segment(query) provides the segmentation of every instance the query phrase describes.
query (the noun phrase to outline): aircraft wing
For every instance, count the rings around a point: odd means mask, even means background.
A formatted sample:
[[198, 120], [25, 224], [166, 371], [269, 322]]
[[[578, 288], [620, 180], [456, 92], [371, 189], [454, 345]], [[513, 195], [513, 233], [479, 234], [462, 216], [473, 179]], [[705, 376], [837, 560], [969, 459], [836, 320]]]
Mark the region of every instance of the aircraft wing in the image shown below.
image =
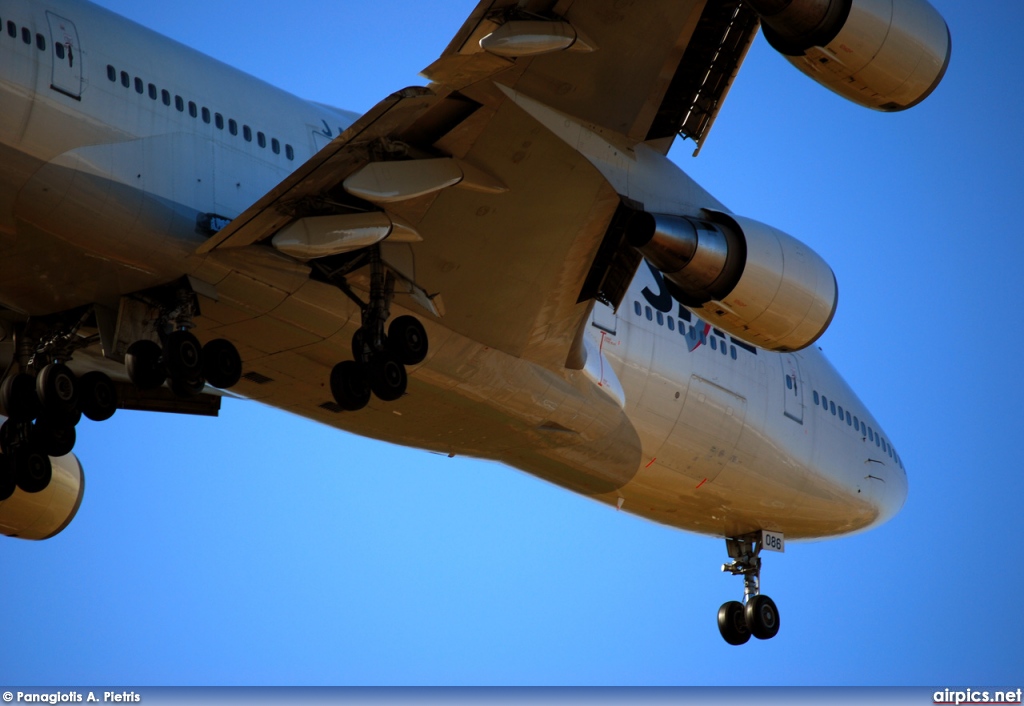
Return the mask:
[[[428, 88], [406, 89], [387, 98], [204, 245], [199, 252], [264, 245], [283, 228], [301, 219], [380, 210], [417, 236], [399, 243], [383, 242], [382, 257], [409, 285], [405, 290], [435, 315], [444, 314], [444, 326], [493, 348], [558, 369], [566, 364], [598, 288], [594, 286], [595, 268], [602, 262], [604, 279], [610, 257], [601, 249], [621, 199], [609, 183], [581, 154], [537, 122], [509, 98], [509, 89], [564, 113], [627, 149], [642, 141], [666, 153], [677, 133], [702, 143], [758, 27], [757, 17], [738, 0], [556, 0], [483, 0], [440, 58], [423, 72], [432, 82]], [[458, 184], [383, 195], [352, 188], [352, 178], [405, 174], [408, 167], [432, 174], [435, 166], [462, 175]], [[482, 49], [480, 39], [503, 28], [517, 51], [540, 29], [539, 43], [558, 41], [543, 33], [573, 38], [568, 49], [524, 56], [507, 56]], [[357, 290], [364, 286], [356, 256], [347, 253], [309, 262], [315, 277]]]

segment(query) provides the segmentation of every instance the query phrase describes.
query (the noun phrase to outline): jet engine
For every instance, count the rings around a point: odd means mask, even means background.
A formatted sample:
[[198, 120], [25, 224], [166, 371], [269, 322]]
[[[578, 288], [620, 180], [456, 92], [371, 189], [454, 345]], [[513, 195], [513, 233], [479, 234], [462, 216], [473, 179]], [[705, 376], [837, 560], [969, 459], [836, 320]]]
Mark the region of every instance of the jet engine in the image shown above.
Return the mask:
[[819, 83], [855, 103], [881, 111], [900, 111], [916, 105], [931, 93], [944, 76], [951, 55], [951, 37], [944, 19], [926, 0], [746, 0], [761, 17], [764, 35], [771, 46], [784, 55], [796, 67]]
[[668, 288], [674, 298], [706, 321], [745, 341], [770, 350], [789, 351], [802, 349], [817, 340], [830, 324], [838, 302], [837, 282], [831, 268], [818, 254], [791, 236], [753, 220], [705, 210], [706, 219], [639, 212], [630, 221], [626, 231], [628, 242], [640, 252], [650, 264], [663, 273]]
[[81, 465], [74, 453], [52, 459], [52, 477], [45, 489], [36, 493], [27, 493], [17, 487], [11, 496], [0, 503], [0, 533], [12, 537], [36, 540], [48, 539], [62, 531], [74, 518], [80, 505], [84, 490], [84, 476]]

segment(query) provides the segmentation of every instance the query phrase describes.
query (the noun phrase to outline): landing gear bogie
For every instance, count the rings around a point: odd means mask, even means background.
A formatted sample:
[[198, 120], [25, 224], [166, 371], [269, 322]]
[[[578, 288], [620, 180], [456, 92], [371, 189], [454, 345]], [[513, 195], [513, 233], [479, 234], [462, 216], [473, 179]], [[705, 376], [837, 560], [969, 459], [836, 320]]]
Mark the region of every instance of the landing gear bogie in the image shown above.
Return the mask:
[[743, 604], [737, 601], [729, 601], [722, 605], [718, 613], [718, 628], [724, 640], [731, 645], [739, 646], [748, 642], [751, 636], [751, 631], [745, 617], [745, 608]]

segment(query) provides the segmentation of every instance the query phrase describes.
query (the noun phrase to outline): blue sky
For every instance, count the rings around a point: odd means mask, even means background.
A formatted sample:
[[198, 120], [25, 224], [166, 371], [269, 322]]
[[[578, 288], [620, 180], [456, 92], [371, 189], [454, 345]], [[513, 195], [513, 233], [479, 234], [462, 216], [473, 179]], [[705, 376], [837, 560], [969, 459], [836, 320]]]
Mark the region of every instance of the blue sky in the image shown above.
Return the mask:
[[[879, 115], [845, 102], [799, 74], [758, 38], [700, 158], [681, 142], [672, 157], [733, 210], [781, 228], [812, 245], [834, 267], [841, 289], [840, 309], [820, 345], [884, 426], [908, 467], [911, 495], [901, 514], [879, 530], [847, 539], [787, 546], [787, 554], [767, 556], [762, 585], [780, 606], [783, 626], [777, 639], [736, 649], [725, 645], [714, 626], [717, 607], [740, 594], [739, 580], [720, 573], [724, 542], [679, 532], [617, 512], [500, 465], [424, 453], [368, 441], [252, 403], [227, 401], [218, 420], [120, 412], [107, 424], [82, 423], [76, 450], [89, 476], [84, 505], [70, 529], [47, 543], [0, 541], [0, 680], [25, 684], [736, 684], [1022, 686], [1024, 617], [1016, 596], [1024, 574], [1017, 546], [1024, 494], [1020, 455], [1024, 286], [1020, 207], [1024, 158], [1021, 56], [1012, 32], [1024, 25], [1024, 6], [1018, 0], [934, 1], [953, 30], [954, 55], [947, 77], [931, 99], [905, 114]], [[101, 4], [304, 97], [362, 112], [396, 88], [421, 82], [415, 74], [437, 56], [476, 3], [384, 0], [346, 3], [104, 0]]]

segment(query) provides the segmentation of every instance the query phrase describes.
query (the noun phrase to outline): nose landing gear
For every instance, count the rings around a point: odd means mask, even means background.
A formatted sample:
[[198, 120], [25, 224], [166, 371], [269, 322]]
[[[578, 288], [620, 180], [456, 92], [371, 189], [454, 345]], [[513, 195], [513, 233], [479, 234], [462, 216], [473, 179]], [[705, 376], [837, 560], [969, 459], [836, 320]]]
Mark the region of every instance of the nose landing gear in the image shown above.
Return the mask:
[[[764, 544], [764, 533], [758, 532], [736, 538], [726, 538], [728, 554], [733, 561], [722, 566], [722, 571], [742, 576], [744, 581], [744, 603], [729, 601], [722, 605], [718, 612], [718, 627], [723, 639], [731, 645], [743, 645], [752, 637], [763, 640], [770, 639], [778, 633], [780, 625], [779, 613], [772, 599], [760, 593], [759, 580], [761, 565], [760, 552]], [[781, 538], [777, 544], [781, 548]], [[782, 536], [773, 534], [773, 538]]]

